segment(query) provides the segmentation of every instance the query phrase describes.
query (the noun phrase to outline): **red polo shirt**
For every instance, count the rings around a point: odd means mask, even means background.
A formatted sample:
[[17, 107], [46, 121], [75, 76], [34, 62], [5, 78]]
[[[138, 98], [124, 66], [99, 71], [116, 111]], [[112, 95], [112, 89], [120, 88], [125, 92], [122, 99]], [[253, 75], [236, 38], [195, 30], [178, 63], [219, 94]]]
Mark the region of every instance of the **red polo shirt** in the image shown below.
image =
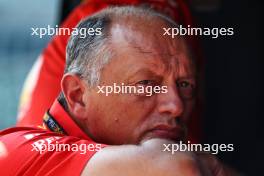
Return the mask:
[[0, 132], [0, 167], [1, 175], [9, 176], [20, 175], [40, 176], [47, 175], [61, 175], [68, 176], [80, 175], [86, 164], [93, 155], [102, 148], [107, 145], [96, 143], [89, 138], [74, 122], [61, 106], [58, 101], [55, 101], [48, 113], [45, 117], [47, 124], [41, 127], [16, 127], [7, 129]]

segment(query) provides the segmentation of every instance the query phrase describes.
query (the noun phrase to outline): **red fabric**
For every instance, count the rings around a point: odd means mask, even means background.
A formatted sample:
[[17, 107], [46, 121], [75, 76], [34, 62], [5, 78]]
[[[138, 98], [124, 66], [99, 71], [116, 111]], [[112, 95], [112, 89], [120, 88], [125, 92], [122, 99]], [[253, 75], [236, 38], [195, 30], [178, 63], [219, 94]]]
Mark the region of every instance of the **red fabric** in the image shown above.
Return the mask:
[[[27, 127], [16, 127], [7, 129], [0, 132], [0, 165], [1, 175], [10, 176], [22, 175], [37, 176], [52, 175], [75, 176], [79, 176], [89, 160], [99, 149], [107, 146], [103, 144], [98, 144], [92, 141], [73, 121], [63, 109], [60, 104], [56, 101], [49, 112], [65, 131], [68, 135], [63, 135], [39, 128]], [[86, 154], [82, 151], [43, 151], [42, 155], [38, 151], [34, 150], [32, 145], [44, 143], [46, 144], [50, 142], [56, 145], [56, 142], [60, 144], [75, 144], [79, 146], [84, 145], [93, 145], [96, 147], [89, 149], [93, 151], [86, 151]]]
[[67, 133], [68, 135], [78, 137], [83, 139], [90, 140], [90, 138], [81, 130], [77, 124], [73, 122], [71, 117], [65, 111], [58, 101], [55, 101], [49, 111], [49, 112], [56, 120], [63, 128]]
[[[36, 85], [30, 95], [30, 100], [25, 104], [20, 107], [19, 120], [17, 125], [21, 126], [32, 125], [38, 125], [42, 123], [42, 117], [44, 113], [51, 105], [54, 100], [58, 95], [60, 91], [60, 81], [62, 77], [64, 69], [65, 61], [65, 50], [67, 42], [69, 36], [59, 35], [61, 36], [55, 36], [44, 51], [41, 56], [42, 62], [37, 79]], [[173, 3], [173, 1], [151, 0], [107, 0], [103, 1], [99, 0], [89, 0], [89, 1], [80, 5], [73, 11], [62, 25], [61, 27], [73, 28], [77, 25], [80, 20], [110, 5], [138, 5], [147, 4], [154, 8], [171, 16], [175, 20], [179, 23], [185, 25], [192, 25], [192, 20], [191, 15], [187, 6], [184, 2], [184, 0], [178, 0]], [[192, 117], [192, 121], [190, 124], [191, 128], [190, 133], [190, 139], [195, 142], [200, 138], [200, 117], [196, 114]], [[191, 39], [190, 42], [193, 47], [198, 53], [199, 49], [196, 39]]]

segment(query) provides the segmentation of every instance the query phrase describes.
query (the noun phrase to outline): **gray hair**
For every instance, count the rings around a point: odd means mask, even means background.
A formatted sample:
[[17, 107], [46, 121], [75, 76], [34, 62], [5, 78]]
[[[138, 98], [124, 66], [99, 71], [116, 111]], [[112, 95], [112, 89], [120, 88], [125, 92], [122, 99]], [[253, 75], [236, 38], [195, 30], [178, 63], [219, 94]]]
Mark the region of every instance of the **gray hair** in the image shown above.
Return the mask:
[[129, 22], [131, 17], [140, 19], [144, 19], [149, 22], [155, 21], [154, 19], [159, 18], [163, 20], [167, 23], [171, 25], [177, 25], [174, 21], [167, 17], [148, 8], [127, 6], [122, 7], [113, 7], [105, 9], [102, 11], [81, 21], [77, 26], [77, 29], [80, 30], [83, 28], [87, 29], [92, 28], [96, 31], [96, 28], [101, 28], [101, 35], [87, 35], [84, 37], [79, 33], [70, 37], [66, 50], [66, 62], [65, 73], [73, 73], [77, 74], [82, 78], [88, 81], [88, 85], [91, 87], [95, 86], [99, 84], [100, 76], [100, 71], [109, 61], [113, 56], [113, 52], [110, 47], [109, 42], [111, 37], [109, 34], [110, 27], [113, 22], [120, 21], [124, 21]]
[[88, 81], [88, 86], [94, 86], [98, 83], [99, 79], [99, 71], [103, 65], [107, 63], [111, 57], [111, 53], [109, 48], [107, 44], [108, 40], [108, 34], [107, 29], [110, 23], [110, 19], [106, 16], [95, 15], [83, 20], [76, 26], [79, 31], [82, 29], [92, 29], [96, 30], [97, 28], [101, 28], [101, 35], [88, 35], [87, 32], [84, 38], [79, 32], [77, 35], [72, 35], [69, 40], [66, 50], [66, 62], [65, 73], [73, 73], [77, 74], [82, 78]]

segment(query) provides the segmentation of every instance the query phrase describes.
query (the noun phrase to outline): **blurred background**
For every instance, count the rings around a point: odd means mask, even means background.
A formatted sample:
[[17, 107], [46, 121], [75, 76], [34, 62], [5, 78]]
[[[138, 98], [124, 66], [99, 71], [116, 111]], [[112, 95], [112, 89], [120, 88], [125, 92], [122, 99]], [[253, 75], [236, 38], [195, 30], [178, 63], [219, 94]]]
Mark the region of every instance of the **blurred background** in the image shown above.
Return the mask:
[[[261, 11], [264, 7], [262, 1], [246, 1], [242, 0], [238, 1], [220, 0], [189, 0], [190, 7], [198, 27], [233, 27], [235, 32], [234, 36], [222, 37], [215, 39], [208, 37], [201, 37], [202, 47], [206, 62], [205, 69], [205, 85], [204, 87], [206, 107], [203, 121], [203, 143], [233, 143], [235, 148], [235, 152], [222, 152], [217, 155], [226, 163], [240, 171], [246, 175], [260, 175], [260, 166], [263, 161], [263, 127], [260, 126], [263, 122], [264, 114], [262, 109], [264, 104], [263, 55], [261, 46], [261, 42], [263, 38], [262, 28], [263, 18], [263, 12]], [[23, 1], [15, 0], [0, 0], [0, 27], [1, 31], [0, 36], [0, 130], [15, 125], [20, 92], [27, 74], [38, 56], [50, 40], [50, 36], [46, 35], [41, 39], [31, 35], [31, 27], [45, 27], [48, 25], [54, 26], [60, 23], [76, 5], [81, 2], [78, 0], [69, 1], [63, 0], [27, 0]]]
[[15, 125], [20, 94], [27, 74], [40, 53], [49, 41], [51, 36], [46, 35], [41, 39], [31, 35], [31, 28], [42, 27], [46, 27], [48, 24], [53, 25], [57, 24], [60, 19], [60, 10], [62, 1], [56, 0], [47, 0], [43, 1], [39, 0], [27, 0], [23, 1], [15, 0], [0, 0], [0, 27], [1, 31], [0, 36], [0, 110], [0, 129]]

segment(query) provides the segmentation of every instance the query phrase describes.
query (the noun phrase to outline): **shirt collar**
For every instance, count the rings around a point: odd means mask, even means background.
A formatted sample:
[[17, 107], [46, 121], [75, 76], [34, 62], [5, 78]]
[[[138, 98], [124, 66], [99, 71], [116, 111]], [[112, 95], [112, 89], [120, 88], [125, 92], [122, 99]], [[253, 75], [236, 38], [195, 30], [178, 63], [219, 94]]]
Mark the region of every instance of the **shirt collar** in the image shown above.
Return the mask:
[[[44, 117], [44, 121], [47, 123], [46, 119], [49, 118], [49, 120], [52, 120], [52, 124], [50, 125], [54, 125], [57, 127], [61, 127], [64, 132], [68, 135], [70, 136], [74, 136], [82, 139], [91, 140], [88, 136], [88, 135], [84, 133], [81, 129], [73, 120], [58, 101], [59, 100], [55, 100], [55, 101], [49, 110]], [[50, 126], [46, 124], [47, 128], [48, 128], [51, 130]], [[54, 131], [53, 129], [52, 131]]]

